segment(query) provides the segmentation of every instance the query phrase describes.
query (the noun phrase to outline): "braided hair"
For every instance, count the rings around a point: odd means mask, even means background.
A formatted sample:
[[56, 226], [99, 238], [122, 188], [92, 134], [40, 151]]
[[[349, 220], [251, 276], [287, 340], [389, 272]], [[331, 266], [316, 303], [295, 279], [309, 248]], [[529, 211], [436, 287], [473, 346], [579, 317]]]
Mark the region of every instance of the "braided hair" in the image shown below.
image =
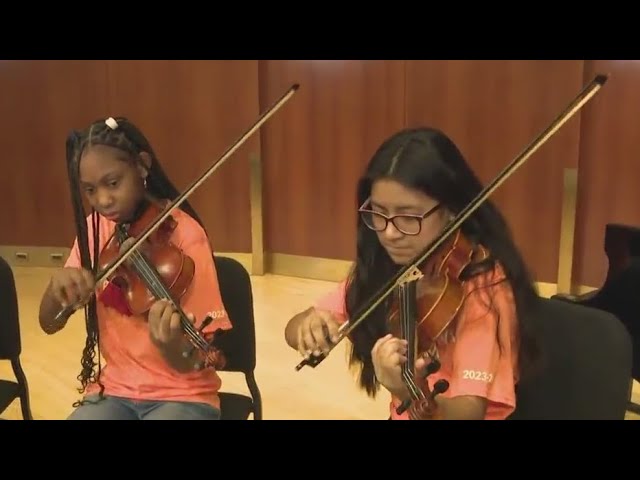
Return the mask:
[[[73, 131], [66, 139], [66, 158], [78, 245], [82, 268], [92, 272], [95, 278], [98, 272], [99, 242], [99, 222], [98, 213], [92, 208], [90, 213], [93, 229], [93, 255], [90, 254], [88, 238], [87, 217], [83, 204], [80, 186], [79, 169], [83, 152], [88, 148], [95, 145], [101, 145], [115, 148], [125, 153], [130, 163], [141, 163], [140, 154], [145, 151], [151, 158], [151, 165], [147, 168], [146, 189], [150, 195], [158, 199], [173, 200], [180, 194], [163, 171], [149, 142], [140, 129], [123, 116], [107, 120], [101, 119], [91, 124], [82, 132]], [[99, 330], [97, 316], [96, 296], [92, 295], [90, 300], [84, 309], [87, 337], [81, 361], [82, 371], [77, 377], [81, 384], [80, 393], [84, 393], [89, 383], [99, 383], [101, 397], [104, 389], [99, 380], [101, 368], [99, 344]], [[200, 224], [204, 228], [202, 221], [188, 201], [184, 201], [179, 207]], [[94, 361], [98, 347], [98, 362]], [[74, 406], [84, 403], [76, 402]], [[96, 365], [98, 370], [96, 379]]]

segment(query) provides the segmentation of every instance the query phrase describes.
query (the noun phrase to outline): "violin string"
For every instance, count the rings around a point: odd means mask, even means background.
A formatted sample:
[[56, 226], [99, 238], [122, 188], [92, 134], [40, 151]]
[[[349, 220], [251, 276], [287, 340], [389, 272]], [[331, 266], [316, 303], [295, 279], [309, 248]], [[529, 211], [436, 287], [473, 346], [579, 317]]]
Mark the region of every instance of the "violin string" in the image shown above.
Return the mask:
[[132, 258], [135, 263], [140, 275], [144, 278], [153, 290], [156, 297], [165, 297], [172, 302], [177, 309], [180, 316], [181, 323], [190, 339], [196, 341], [199, 348], [205, 349], [209, 345], [200, 336], [189, 320], [185, 318], [183, 311], [177, 306], [171, 297], [170, 293], [162, 282], [158, 278], [156, 274], [140, 253], [136, 251], [132, 254]]
[[407, 312], [407, 297], [405, 285], [399, 285], [399, 308], [401, 331], [401, 338], [407, 340], [407, 361], [402, 366], [402, 374], [403, 380], [409, 391], [411, 396], [415, 401], [415, 390], [409, 374], [409, 366], [412, 360], [412, 351], [409, 331], [410, 327]]
[[[153, 291], [153, 292], [156, 297], [165, 297], [170, 300], [175, 305], [170, 293], [162, 282], [158, 277], [157, 273], [148, 264], [143, 255], [142, 255], [137, 251], [132, 254], [132, 259], [140, 275], [146, 282]], [[195, 332], [193, 328], [187, 328], [192, 327], [191, 323], [187, 320], [183, 318], [183, 312], [179, 309], [180, 316], [182, 325], [186, 327], [185, 330], [193, 340]]]
[[411, 366], [415, 364], [415, 327], [415, 318], [410, 308], [410, 302], [415, 302], [415, 290], [407, 285], [415, 286], [414, 282], [407, 284], [399, 285], [399, 301], [400, 307], [399, 309], [400, 317], [401, 337], [407, 340], [407, 361], [401, 366], [403, 380], [408, 389], [413, 400], [419, 400], [425, 396], [414, 380], [414, 375], [411, 374]]
[[[162, 282], [158, 277], [157, 273], [150, 267], [142, 254], [136, 250], [131, 255], [131, 259], [138, 273], [146, 282], [153, 291], [155, 297], [166, 297], [179, 309], [181, 323], [190, 340], [196, 343], [196, 347], [205, 350], [210, 346], [206, 342], [198, 333], [188, 319], [184, 318], [184, 314], [182, 310], [175, 305], [170, 293]], [[123, 232], [119, 230], [118, 237], [121, 242], [126, 239]]]

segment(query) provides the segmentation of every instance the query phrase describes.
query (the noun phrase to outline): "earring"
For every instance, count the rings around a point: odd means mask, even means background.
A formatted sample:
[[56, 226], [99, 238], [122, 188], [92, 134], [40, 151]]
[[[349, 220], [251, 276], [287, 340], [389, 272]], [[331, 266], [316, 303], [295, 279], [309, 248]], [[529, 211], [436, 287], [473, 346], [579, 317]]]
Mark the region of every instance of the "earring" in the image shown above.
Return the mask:
[[146, 176], [143, 180], [143, 184], [145, 191], [147, 187], [147, 181]]

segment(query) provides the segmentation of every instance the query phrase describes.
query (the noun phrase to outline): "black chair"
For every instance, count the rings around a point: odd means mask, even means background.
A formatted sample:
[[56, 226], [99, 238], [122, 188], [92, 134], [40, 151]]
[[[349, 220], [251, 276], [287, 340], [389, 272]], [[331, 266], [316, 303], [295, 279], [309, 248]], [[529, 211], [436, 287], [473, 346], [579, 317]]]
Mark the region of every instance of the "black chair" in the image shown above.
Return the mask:
[[[621, 321], [631, 336], [633, 356], [631, 375], [632, 379], [640, 380], [640, 288], [640, 257], [631, 257], [620, 270], [610, 276], [601, 289], [593, 293], [580, 296], [564, 295], [557, 295], [552, 298], [566, 302], [585, 305], [610, 313]], [[626, 409], [640, 415], [640, 406], [630, 400]], [[630, 378], [631, 387], [632, 382]]]
[[[604, 249], [608, 265], [605, 280], [601, 287], [591, 292], [582, 295], [558, 294], [551, 297], [561, 300], [603, 310], [616, 316], [625, 326], [631, 336], [633, 349], [633, 360], [632, 375], [633, 379], [640, 381], [640, 295], [638, 295], [638, 285], [640, 285], [640, 228], [630, 225], [609, 223], [605, 226]], [[640, 415], [640, 405], [630, 401], [626, 409]], [[630, 379], [630, 389], [634, 383]]]
[[220, 338], [220, 345], [227, 357], [227, 364], [219, 371], [236, 372], [243, 373], [251, 396], [224, 391], [220, 392], [221, 412], [221, 420], [247, 420], [252, 412], [254, 420], [262, 420], [262, 405], [261, 394], [255, 379], [254, 373], [256, 364], [256, 346], [252, 288], [249, 275], [245, 268], [237, 261], [228, 257], [214, 256], [223, 301], [233, 327]]
[[22, 416], [24, 420], [32, 420], [29, 397], [28, 383], [20, 362], [21, 348], [21, 339], [17, 295], [14, 276], [11, 268], [4, 258], [0, 257], [0, 360], [10, 360], [16, 381], [0, 379], [0, 413], [5, 411], [10, 404], [16, 399], [20, 400]]
[[517, 386], [517, 407], [509, 419], [518, 420], [624, 420], [630, 396], [630, 382], [632, 366], [632, 347], [630, 335], [620, 320], [612, 314], [604, 311], [555, 299], [541, 298], [532, 314], [535, 329], [540, 338], [543, 351], [542, 366], [538, 373]]

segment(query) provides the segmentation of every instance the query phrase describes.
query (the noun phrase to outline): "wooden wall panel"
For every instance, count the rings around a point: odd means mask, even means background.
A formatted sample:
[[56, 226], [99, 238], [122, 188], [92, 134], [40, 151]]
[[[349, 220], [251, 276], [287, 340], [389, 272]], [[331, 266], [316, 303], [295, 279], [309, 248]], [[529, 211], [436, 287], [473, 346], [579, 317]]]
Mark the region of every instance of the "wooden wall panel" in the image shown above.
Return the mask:
[[374, 151], [384, 138], [403, 126], [405, 113], [404, 94], [404, 61], [260, 61], [260, 102], [263, 109], [294, 83], [301, 83], [300, 89], [294, 98], [263, 127], [262, 148], [264, 167], [265, 249], [270, 252], [338, 259], [352, 260], [355, 253], [356, 202], [355, 197], [356, 182]]
[[637, 182], [640, 177], [640, 139], [637, 124], [640, 101], [640, 61], [616, 60], [586, 61], [585, 75], [588, 79], [597, 73], [609, 73], [610, 77], [604, 89], [583, 110], [578, 178], [578, 212], [576, 220], [576, 240], [574, 254], [574, 283], [594, 287], [602, 286], [608, 267], [607, 259], [603, 249], [606, 223], [618, 223], [640, 226], [640, 189]]
[[[259, 115], [258, 90], [258, 61], [109, 61], [109, 114], [127, 116], [145, 132], [167, 174], [180, 191], [184, 189], [225, 152], [231, 144], [250, 127]], [[251, 153], [259, 154], [260, 140], [258, 131], [218, 170], [189, 198], [204, 222], [216, 251], [237, 252], [251, 252], [249, 157]]]
[[270, 252], [351, 260], [355, 249], [355, 183], [374, 150], [385, 137], [407, 125], [430, 124], [448, 131], [486, 183], [522, 150], [559, 112], [596, 72], [612, 73], [605, 90], [526, 164], [494, 197], [508, 219], [538, 282], [556, 282], [564, 167], [579, 167], [579, 192], [574, 257], [574, 284], [600, 286], [608, 269], [603, 247], [604, 226], [610, 222], [640, 225], [640, 192], [635, 186], [640, 144], [633, 129], [634, 107], [639, 101], [640, 61], [577, 61], [25, 61], [0, 61], [0, 113], [3, 117], [0, 198], [9, 208], [0, 209], [0, 245], [69, 246], [74, 233], [65, 168], [64, 141], [67, 132], [105, 115], [127, 115], [146, 132], [171, 178], [181, 190], [224, 152], [264, 110], [296, 81], [302, 89], [193, 196], [193, 202], [202, 216], [218, 251], [251, 252], [248, 154], [261, 154], [263, 160], [265, 249]]
[[3, 206], [0, 210], [0, 245], [54, 246], [71, 247], [75, 232], [65, 162], [65, 138], [73, 126], [86, 124], [107, 110], [107, 71], [105, 61], [13, 61], [3, 60], [0, 64], [0, 114], [2, 126], [0, 130], [0, 144], [2, 151], [0, 162], [0, 201]]
[[[409, 126], [426, 125], [437, 127], [449, 134], [458, 145], [482, 181], [488, 183], [531, 142], [561, 111], [583, 86], [583, 61], [407, 61], [407, 122]], [[503, 212], [536, 280], [544, 282], [556, 282], [563, 184], [563, 168], [577, 165], [580, 119], [576, 116], [568, 123], [500, 188], [492, 198]]]

